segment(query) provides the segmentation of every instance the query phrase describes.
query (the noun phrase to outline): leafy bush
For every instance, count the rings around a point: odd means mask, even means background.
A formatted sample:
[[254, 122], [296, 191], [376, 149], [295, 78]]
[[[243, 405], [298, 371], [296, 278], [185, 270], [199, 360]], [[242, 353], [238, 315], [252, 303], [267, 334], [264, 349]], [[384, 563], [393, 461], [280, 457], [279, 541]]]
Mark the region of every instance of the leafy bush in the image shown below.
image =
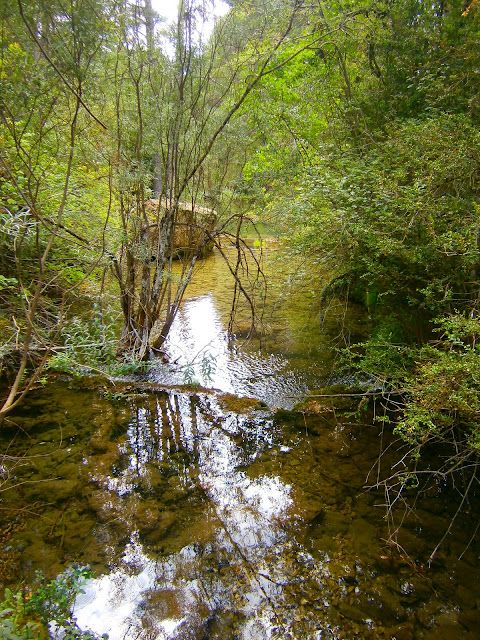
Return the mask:
[[360, 301], [375, 291], [375, 314], [391, 313], [392, 308], [402, 313], [406, 322], [452, 312], [459, 302], [471, 299], [477, 287], [475, 274], [478, 270], [478, 198], [480, 194], [480, 181], [474, 151], [479, 145], [478, 131], [466, 116], [436, 115], [429, 118], [391, 123], [381, 139], [367, 151], [350, 150], [331, 154], [306, 171], [289, 208], [290, 228], [297, 231], [292, 240], [305, 251], [321, 252], [323, 262], [334, 278], [347, 274], [350, 287]]
[[115, 325], [113, 321], [105, 321], [96, 306], [91, 320], [78, 317], [74, 317], [63, 330], [64, 345], [69, 349], [59, 350], [51, 356], [46, 366], [48, 369], [76, 375], [80, 375], [91, 370], [103, 372], [111, 376], [128, 376], [136, 373], [149, 371], [151, 364], [141, 360], [127, 353], [118, 358], [115, 350], [116, 340]]
[[456, 314], [440, 320], [438, 330], [443, 332], [441, 338], [436, 344], [428, 344], [419, 349], [413, 371], [405, 380], [408, 391], [405, 401], [404, 416], [395, 430], [407, 441], [419, 447], [433, 440], [443, 441], [448, 440], [457, 442], [457, 460], [461, 461], [480, 451], [480, 424], [478, 418], [480, 414], [480, 348], [478, 344], [480, 333], [480, 321], [477, 317], [469, 318]]
[[[406, 345], [399, 336], [387, 331], [374, 331], [370, 339], [363, 343], [356, 344], [342, 351], [344, 366], [349, 370], [354, 370], [359, 378], [368, 381], [371, 387], [388, 393], [396, 391], [402, 394], [401, 417], [397, 422], [395, 430], [412, 448], [416, 456], [422, 447], [435, 441], [455, 445], [457, 460], [465, 459], [480, 451], [480, 358], [480, 319], [475, 315], [464, 315], [457, 313], [436, 320], [434, 333], [440, 333], [440, 337], [420, 346]], [[386, 329], [390, 326], [386, 324], [382, 328]]]
[[76, 316], [71, 319], [62, 331], [64, 345], [67, 349], [55, 353], [50, 359], [47, 365], [48, 369], [72, 373], [81, 373], [83, 368], [104, 369], [115, 362], [115, 328], [112, 322], [104, 322], [103, 317], [95, 306], [91, 319], [87, 319]]
[[72, 613], [73, 604], [78, 594], [83, 593], [82, 587], [87, 579], [93, 575], [87, 568], [69, 570], [61, 574], [54, 580], [47, 582], [41, 573], [37, 573], [37, 581], [39, 585], [34, 591], [20, 590], [14, 593], [9, 589], [5, 589], [5, 599], [0, 604], [0, 637], [5, 640], [28, 640], [32, 639], [45, 640], [51, 637], [49, 631], [65, 640], [97, 640], [98, 636], [90, 632], [80, 630]]

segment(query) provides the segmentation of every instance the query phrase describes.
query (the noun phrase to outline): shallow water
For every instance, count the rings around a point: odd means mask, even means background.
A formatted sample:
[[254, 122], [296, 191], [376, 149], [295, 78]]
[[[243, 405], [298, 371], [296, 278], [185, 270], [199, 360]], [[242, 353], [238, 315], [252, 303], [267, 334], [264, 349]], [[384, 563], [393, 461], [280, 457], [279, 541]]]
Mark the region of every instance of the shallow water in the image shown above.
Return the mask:
[[[229, 352], [223, 322], [229, 307], [202, 283], [187, 302], [168, 349], [185, 345], [186, 363], [206, 339], [217, 360], [216, 378], [201, 381], [244, 396], [252, 395], [269, 404], [214, 392], [176, 389], [139, 391], [132, 387], [115, 396], [109, 388], [84, 389], [73, 381], [58, 381], [34, 391], [12, 417], [13, 423], [2, 435], [4, 483], [1, 488], [0, 573], [4, 585], [31, 581], [37, 568], [52, 578], [73, 563], [90, 566], [96, 574], [75, 606], [79, 624], [111, 638], [173, 640], [237, 640], [338, 638], [457, 639], [479, 638], [480, 618], [479, 544], [471, 539], [477, 523], [475, 504], [461, 516], [430, 568], [425, 564], [456, 508], [455, 493], [435, 485], [417, 501], [416, 510], [406, 518], [395, 547], [387, 543], [389, 532], [381, 493], [363, 491], [370, 470], [375, 476], [380, 444], [379, 432], [367, 414], [360, 419], [318, 404], [310, 414], [270, 408], [287, 407], [313, 383], [329, 375], [327, 356], [316, 365], [313, 361], [328, 350], [313, 322], [302, 334], [303, 311], [285, 315], [272, 347], [251, 345], [248, 351]], [[179, 359], [173, 371], [159, 365], [151, 374], [153, 381], [183, 380], [184, 364]], [[387, 470], [402, 454], [393, 445], [382, 458], [382, 469]], [[318, 343], [305, 344], [304, 335], [317, 336]], [[197, 305], [209, 311], [201, 316]], [[235, 376], [235, 361], [242, 375]]]
[[[164, 367], [158, 360], [150, 375], [151, 381], [173, 384], [194, 381], [204, 386], [239, 395], [259, 398], [272, 406], [290, 408], [312, 388], [324, 385], [332, 371], [332, 346], [342, 344], [348, 331], [361, 332], [364, 317], [351, 306], [346, 318], [342, 304], [334, 301], [321, 324], [316, 299], [321, 295], [318, 286], [301, 286], [299, 273], [297, 286], [292, 286], [291, 281], [295, 275], [287, 277], [284, 271], [293, 267], [273, 243], [273, 248], [263, 250], [262, 266], [268, 281], [268, 288], [263, 305], [258, 305], [258, 332], [248, 341], [244, 341], [250, 327], [250, 312], [241, 301], [234, 323], [234, 341], [229, 340], [227, 331], [234, 281], [221, 255], [216, 251], [201, 263], [188, 290], [188, 296], [171, 329], [165, 348], [168, 359], [174, 366]], [[225, 247], [224, 251], [234, 263], [233, 249]], [[290, 280], [291, 291], [285, 286]]]

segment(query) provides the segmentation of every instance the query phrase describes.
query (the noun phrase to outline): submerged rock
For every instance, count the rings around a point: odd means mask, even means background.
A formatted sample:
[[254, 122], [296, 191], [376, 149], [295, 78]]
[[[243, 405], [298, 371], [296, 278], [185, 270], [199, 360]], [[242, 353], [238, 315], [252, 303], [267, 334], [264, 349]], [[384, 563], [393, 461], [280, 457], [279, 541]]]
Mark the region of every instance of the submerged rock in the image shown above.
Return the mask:
[[161, 511], [157, 510], [151, 510], [146, 512], [146, 517], [140, 517], [138, 521], [139, 525], [138, 529], [141, 537], [150, 543], [155, 544], [164, 538], [171, 530], [177, 521], [177, 517], [174, 512], [166, 511]]
[[336, 411], [357, 410], [359, 402], [366, 398], [365, 390], [358, 387], [352, 387], [344, 385], [334, 385], [312, 390], [306, 398], [295, 405], [295, 409], [308, 414], [322, 414]]
[[249, 414], [255, 411], [268, 409], [266, 403], [258, 399], [249, 397], [242, 397], [226, 393], [218, 396], [218, 401], [223, 410], [241, 414]]
[[24, 493], [25, 499], [33, 503], [37, 502], [44, 503], [49, 503], [54, 502], [57, 504], [63, 504], [78, 492], [81, 486], [78, 480], [58, 479], [54, 480], [48, 480], [32, 484], [26, 488]]

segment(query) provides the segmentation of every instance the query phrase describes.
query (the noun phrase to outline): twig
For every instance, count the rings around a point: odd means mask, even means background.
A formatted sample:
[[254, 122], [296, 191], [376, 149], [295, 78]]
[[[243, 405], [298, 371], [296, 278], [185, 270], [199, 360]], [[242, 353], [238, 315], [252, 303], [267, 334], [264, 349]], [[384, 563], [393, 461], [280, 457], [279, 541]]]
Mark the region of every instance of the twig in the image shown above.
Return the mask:
[[477, 533], [480, 526], [480, 522], [479, 522], [476, 527], [474, 532], [471, 537], [467, 545], [461, 554], [458, 558], [458, 560], [461, 560], [469, 548]]
[[[397, 389], [390, 391], [369, 391], [357, 393], [349, 393], [327, 394], [308, 394], [308, 398], [325, 398], [340, 397], [338, 398], [347, 397], [357, 397], [362, 398], [368, 396], [379, 396], [388, 397], [391, 395], [399, 395], [405, 393], [409, 391], [409, 389]], [[286, 396], [289, 398], [294, 398], [297, 396]]]
[[454, 523], [457, 517], [460, 512], [467, 497], [471, 486], [475, 478], [478, 465], [478, 461], [477, 460], [468, 485], [464, 493], [461, 501], [454, 515], [449, 524], [448, 528], [435, 548], [432, 552], [429, 558], [428, 563], [429, 567], [430, 567], [436, 553], [441, 545], [445, 539], [450, 533]]
[[64, 513], [71, 499], [71, 497], [69, 497], [53, 523], [47, 538], [49, 538], [52, 536], [57, 523]]

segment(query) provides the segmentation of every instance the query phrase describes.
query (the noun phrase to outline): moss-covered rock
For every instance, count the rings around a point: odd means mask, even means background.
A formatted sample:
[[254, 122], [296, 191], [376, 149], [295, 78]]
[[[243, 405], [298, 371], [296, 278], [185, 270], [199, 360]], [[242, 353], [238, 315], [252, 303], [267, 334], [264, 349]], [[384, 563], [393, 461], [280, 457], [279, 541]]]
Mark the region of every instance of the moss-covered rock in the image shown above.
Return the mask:
[[246, 397], [241, 397], [231, 394], [223, 394], [218, 396], [218, 401], [222, 409], [226, 411], [242, 414], [249, 414], [255, 411], [264, 410], [268, 408], [266, 404], [262, 401], [254, 398]]

